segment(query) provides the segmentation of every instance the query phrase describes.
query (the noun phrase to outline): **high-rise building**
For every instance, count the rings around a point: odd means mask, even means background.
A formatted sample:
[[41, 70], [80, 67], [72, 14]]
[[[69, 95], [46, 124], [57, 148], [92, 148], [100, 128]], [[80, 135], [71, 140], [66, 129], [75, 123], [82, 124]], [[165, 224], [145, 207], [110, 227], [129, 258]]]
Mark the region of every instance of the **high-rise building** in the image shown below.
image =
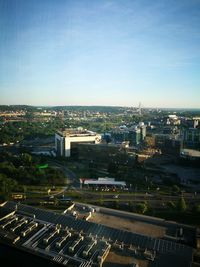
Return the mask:
[[132, 132], [133, 141], [133, 145], [139, 145], [141, 141], [141, 132], [140, 128], [138, 128], [136, 127]]
[[146, 136], [146, 126], [144, 125], [140, 127], [140, 131], [141, 137], [140, 141], [143, 142]]
[[127, 141], [129, 142], [130, 146], [133, 146], [141, 144], [144, 140], [146, 136], [146, 125], [142, 122], [140, 122], [137, 126], [133, 126], [129, 128], [124, 126], [119, 126], [121, 127], [117, 128], [111, 132], [111, 135], [114, 140], [115, 143], [121, 143]]
[[200, 128], [190, 128], [183, 131], [183, 138], [184, 146], [190, 148], [199, 149], [200, 147]]

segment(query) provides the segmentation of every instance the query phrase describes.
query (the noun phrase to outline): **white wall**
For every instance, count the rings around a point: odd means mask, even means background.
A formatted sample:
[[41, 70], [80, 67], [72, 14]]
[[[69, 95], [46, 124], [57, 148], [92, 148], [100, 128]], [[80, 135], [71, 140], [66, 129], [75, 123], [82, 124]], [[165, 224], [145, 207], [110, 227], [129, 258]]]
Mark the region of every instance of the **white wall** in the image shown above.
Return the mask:
[[74, 143], [79, 142], [77, 143], [86, 142], [92, 142], [99, 143], [101, 141], [101, 137], [100, 135], [97, 135], [93, 136], [84, 136], [76, 137], [78, 136], [74, 137], [66, 137], [65, 140], [65, 157], [70, 157], [71, 155], [71, 143]]

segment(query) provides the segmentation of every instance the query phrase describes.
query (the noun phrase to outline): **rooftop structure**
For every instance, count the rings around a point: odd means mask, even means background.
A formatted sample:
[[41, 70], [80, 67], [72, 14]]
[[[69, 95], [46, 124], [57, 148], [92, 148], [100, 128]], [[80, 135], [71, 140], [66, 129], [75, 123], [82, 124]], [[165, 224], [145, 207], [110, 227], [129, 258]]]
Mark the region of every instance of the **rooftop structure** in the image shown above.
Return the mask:
[[57, 132], [60, 136], [65, 137], [75, 137], [90, 136], [96, 136], [96, 133], [92, 131], [86, 130], [88, 129], [84, 129], [81, 127], [77, 127], [79, 128], [70, 128], [66, 129], [63, 131], [59, 131]]
[[[21, 204], [17, 204], [17, 208], [15, 202], [8, 202], [4, 204], [4, 209], [15, 209], [15, 213], [9, 217], [0, 221], [0, 243], [41, 257], [64, 266], [90, 267], [101, 266], [109, 254], [111, 250], [120, 251], [120, 255], [129, 253], [134, 262], [140, 258], [146, 261], [146, 266], [150, 260], [152, 266], [163, 267], [167, 266], [176, 267], [178, 266], [185, 267], [191, 266], [193, 252], [193, 248], [176, 242], [147, 236], [127, 231], [117, 229], [96, 223], [76, 219], [66, 214], [58, 214], [48, 211]], [[121, 211], [122, 216], [127, 214]]]
[[0, 210], [0, 221], [10, 217], [13, 215], [14, 215], [15, 211], [14, 209], [7, 209], [3, 207], [1, 207]]

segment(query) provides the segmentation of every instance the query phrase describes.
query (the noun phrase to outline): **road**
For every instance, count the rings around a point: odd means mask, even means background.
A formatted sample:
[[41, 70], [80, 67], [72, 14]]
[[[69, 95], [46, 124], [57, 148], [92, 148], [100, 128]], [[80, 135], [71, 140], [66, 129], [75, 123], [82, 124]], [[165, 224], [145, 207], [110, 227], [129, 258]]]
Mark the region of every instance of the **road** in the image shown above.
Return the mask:
[[[91, 198], [97, 199], [101, 197], [102, 198], [107, 199], [111, 199], [128, 200], [126, 199], [133, 200], [149, 200], [168, 201], [176, 201], [180, 199], [181, 195], [162, 195], [158, 193], [151, 194], [139, 193], [126, 193], [116, 192], [112, 193], [94, 192], [84, 190], [85, 193], [84, 193], [86, 197]], [[184, 199], [187, 201], [198, 200], [200, 201], [200, 194], [194, 195], [194, 193], [186, 193], [188, 194], [183, 194]], [[119, 197], [114, 197], [117, 195]]]
[[[69, 187], [79, 194], [83, 196], [86, 202], [96, 201], [96, 203], [100, 199], [106, 202], [117, 201], [122, 203], [133, 202], [141, 202], [148, 201], [151, 205], [156, 207], [162, 205], [164, 206], [167, 202], [171, 201], [176, 202], [180, 199], [181, 195], [174, 195], [160, 194], [160, 192], [147, 193], [133, 192], [115, 192], [93, 191], [89, 191], [80, 189], [79, 179], [74, 172], [69, 169], [58, 161], [54, 159], [48, 161], [48, 164], [53, 167], [58, 168], [63, 172], [67, 180], [68, 180], [65, 186], [58, 192], [51, 194], [55, 196], [65, 194]], [[182, 193], [183, 196], [187, 204], [200, 203], [200, 194], [188, 193]]]
[[[90, 202], [91, 200], [98, 201], [100, 198], [101, 200], [110, 202], [112, 201], [127, 202], [132, 201], [137, 202], [141, 202], [148, 201], [151, 205], [156, 207], [157, 206], [164, 205], [168, 202], [171, 201], [176, 202], [180, 199], [181, 195], [163, 195], [158, 192], [150, 193], [145, 193], [133, 192], [129, 193], [117, 192], [110, 193], [108, 192], [106, 193], [97, 191], [99, 192], [93, 191], [95, 192], [80, 189], [79, 178], [69, 169], [65, 166], [55, 160], [49, 162], [50, 165], [58, 168], [63, 171], [65, 175], [70, 181], [70, 185], [72, 189], [81, 195], [84, 195], [84, 200]], [[194, 193], [183, 193], [182, 195], [188, 204], [191, 203], [191, 204], [200, 202], [200, 194], [194, 195]], [[62, 194], [66, 192], [69, 186], [65, 186], [59, 193], [58, 191], [56, 195], [58, 195]], [[117, 199], [115, 196], [118, 195]]]
[[55, 160], [50, 160], [52, 161], [48, 161], [48, 164], [53, 167], [59, 168], [64, 174], [68, 180], [70, 182], [59, 192], [53, 195], [59, 195], [65, 193], [69, 186], [75, 191], [81, 193], [79, 194], [83, 194], [83, 192], [80, 192], [79, 188], [80, 186], [79, 179], [74, 172], [73, 172], [65, 166], [61, 164]]

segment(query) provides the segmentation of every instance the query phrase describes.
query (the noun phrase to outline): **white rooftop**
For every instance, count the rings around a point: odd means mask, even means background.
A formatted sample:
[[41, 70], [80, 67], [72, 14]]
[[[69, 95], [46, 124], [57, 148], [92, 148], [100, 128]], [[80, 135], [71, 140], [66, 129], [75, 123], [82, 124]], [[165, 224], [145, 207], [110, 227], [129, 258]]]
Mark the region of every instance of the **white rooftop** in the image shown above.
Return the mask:
[[126, 183], [123, 181], [116, 181], [114, 180], [116, 179], [112, 178], [104, 177], [106, 178], [90, 179], [86, 179], [82, 178], [81, 177], [80, 182], [85, 184], [86, 185], [115, 185], [126, 186]]

